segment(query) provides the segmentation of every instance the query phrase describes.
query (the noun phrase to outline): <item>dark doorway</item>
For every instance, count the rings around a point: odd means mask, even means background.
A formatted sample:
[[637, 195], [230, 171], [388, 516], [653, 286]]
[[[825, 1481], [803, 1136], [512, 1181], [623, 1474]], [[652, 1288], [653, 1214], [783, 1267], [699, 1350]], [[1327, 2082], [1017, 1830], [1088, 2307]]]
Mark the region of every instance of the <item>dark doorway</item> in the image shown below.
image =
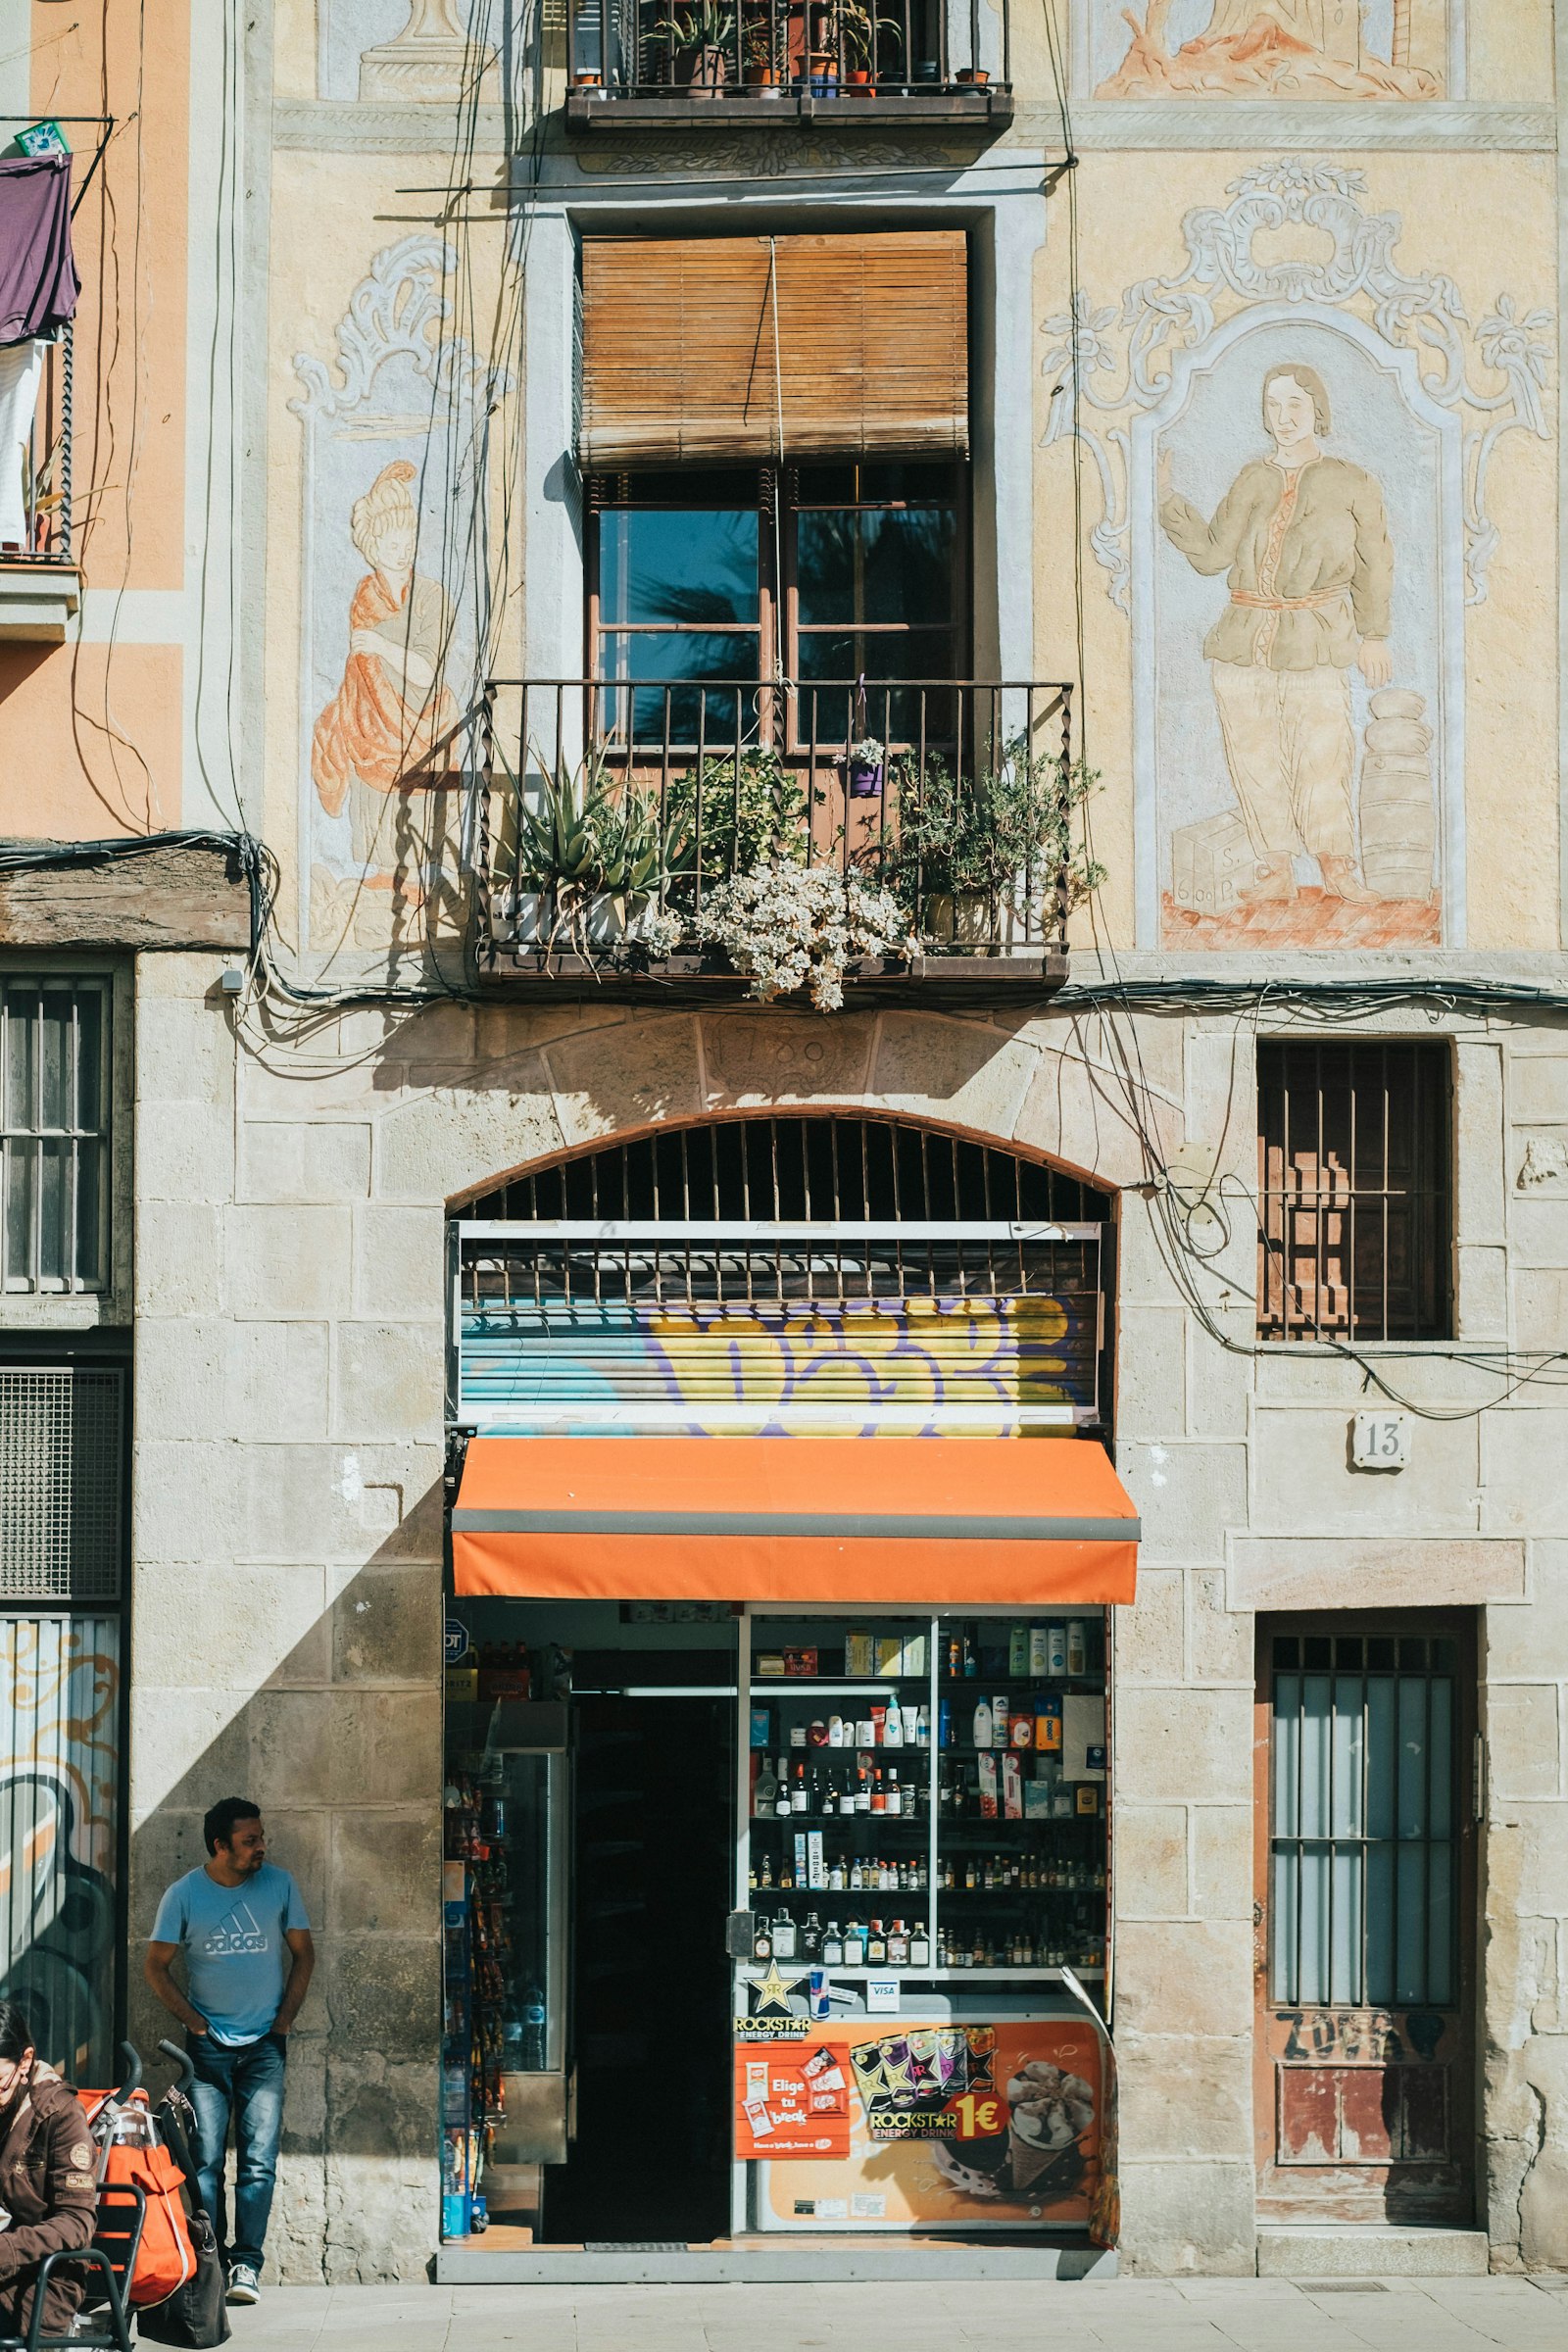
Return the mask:
[[724, 1930], [733, 1890], [734, 1703], [729, 1698], [583, 1696], [575, 1701], [574, 2013], [577, 2079], [576, 2131], [569, 2162], [548, 2173], [542, 2214], [549, 2243], [704, 2242], [728, 2233], [731, 2148], [729, 1982]]

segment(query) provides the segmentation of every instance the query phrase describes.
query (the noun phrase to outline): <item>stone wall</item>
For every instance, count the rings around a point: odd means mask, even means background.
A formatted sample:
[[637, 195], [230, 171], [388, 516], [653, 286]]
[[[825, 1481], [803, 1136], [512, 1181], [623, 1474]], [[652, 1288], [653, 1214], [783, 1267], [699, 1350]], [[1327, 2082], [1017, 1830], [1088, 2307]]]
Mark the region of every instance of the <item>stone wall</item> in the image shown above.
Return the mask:
[[[1389, 1353], [1390, 1381], [1435, 1418], [1417, 1421], [1412, 1467], [1381, 1481], [1347, 1468], [1346, 1423], [1367, 1397], [1359, 1366], [1250, 1347], [1254, 1280], [1252, 1031], [1230, 1017], [876, 1013], [635, 1013], [602, 1005], [350, 1011], [270, 1044], [217, 993], [218, 958], [144, 956], [137, 983], [137, 1424], [135, 1477], [133, 1910], [141, 1934], [164, 1880], [198, 1857], [200, 1810], [235, 1786], [257, 1796], [319, 1924], [322, 1965], [294, 2051], [277, 2252], [288, 2277], [417, 2277], [435, 2239], [443, 1224], [448, 1202], [552, 1152], [661, 1123], [776, 1103], [902, 1112], [1053, 1156], [1120, 1193], [1117, 1456], [1146, 1527], [1138, 1605], [1119, 1616], [1115, 1656], [1117, 2041], [1121, 2065], [1124, 2260], [1144, 2271], [1248, 2272], [1254, 2264], [1251, 2054], [1253, 1613], [1258, 1608], [1446, 1602], [1483, 1608], [1488, 1747], [1483, 1950], [1491, 2230], [1499, 2266], [1565, 2261], [1563, 2179], [1568, 2160], [1568, 1807], [1559, 1732], [1568, 1663], [1568, 1453], [1558, 1390], [1543, 1380], [1480, 1419], [1470, 1410], [1507, 1386], [1464, 1348], [1542, 1341], [1568, 1271], [1568, 1029], [1453, 1020], [1458, 1091], [1460, 1344]], [[1193, 1298], [1173, 1278], [1157, 1168], [1185, 1142], [1184, 1160], [1226, 1178]], [[1408, 1012], [1364, 1025], [1409, 1035]]]

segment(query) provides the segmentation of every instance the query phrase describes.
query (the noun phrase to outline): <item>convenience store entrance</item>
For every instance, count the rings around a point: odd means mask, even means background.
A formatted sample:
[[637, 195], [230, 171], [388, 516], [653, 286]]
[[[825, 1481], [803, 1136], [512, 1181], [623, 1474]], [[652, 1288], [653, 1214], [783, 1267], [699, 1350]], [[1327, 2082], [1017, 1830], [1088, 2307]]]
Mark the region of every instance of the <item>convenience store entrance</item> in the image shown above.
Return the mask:
[[548, 2244], [706, 2243], [726, 2232], [729, 2211], [728, 2049], [724, 1941], [732, 1873], [733, 1701], [726, 1697], [584, 1695], [573, 1702], [575, 1740], [573, 2015], [576, 2075], [574, 2135], [566, 2163], [548, 2173], [541, 2233]]

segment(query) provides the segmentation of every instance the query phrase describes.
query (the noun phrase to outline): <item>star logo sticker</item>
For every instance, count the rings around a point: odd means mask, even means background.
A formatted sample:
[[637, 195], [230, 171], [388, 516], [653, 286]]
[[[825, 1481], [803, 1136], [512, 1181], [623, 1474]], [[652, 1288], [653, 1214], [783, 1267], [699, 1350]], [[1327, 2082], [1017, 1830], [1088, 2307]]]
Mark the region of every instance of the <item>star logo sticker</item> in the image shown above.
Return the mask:
[[803, 1981], [798, 1974], [786, 1981], [780, 1974], [776, 1959], [770, 1959], [767, 1974], [753, 1984], [753, 2015], [760, 2017], [772, 2014], [790, 2015], [789, 1996]]

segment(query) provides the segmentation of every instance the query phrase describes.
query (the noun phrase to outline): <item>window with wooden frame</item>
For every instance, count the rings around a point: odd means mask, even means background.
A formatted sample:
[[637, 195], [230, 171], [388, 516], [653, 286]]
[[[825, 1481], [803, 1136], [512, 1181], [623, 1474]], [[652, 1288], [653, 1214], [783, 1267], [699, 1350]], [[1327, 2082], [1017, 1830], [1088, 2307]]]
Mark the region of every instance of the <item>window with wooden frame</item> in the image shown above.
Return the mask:
[[1257, 1047], [1259, 1205], [1258, 1336], [1267, 1340], [1441, 1340], [1452, 1336], [1452, 1070], [1446, 1042], [1262, 1042]]
[[[593, 677], [624, 685], [623, 695], [604, 698], [604, 725], [636, 743], [753, 740], [792, 753], [867, 732], [889, 742], [942, 729], [948, 697], [921, 696], [919, 686], [961, 678], [968, 656], [967, 467], [959, 464], [850, 460], [808, 466], [615, 473], [591, 477], [587, 661]], [[748, 693], [783, 677], [799, 689], [781, 698]]]

